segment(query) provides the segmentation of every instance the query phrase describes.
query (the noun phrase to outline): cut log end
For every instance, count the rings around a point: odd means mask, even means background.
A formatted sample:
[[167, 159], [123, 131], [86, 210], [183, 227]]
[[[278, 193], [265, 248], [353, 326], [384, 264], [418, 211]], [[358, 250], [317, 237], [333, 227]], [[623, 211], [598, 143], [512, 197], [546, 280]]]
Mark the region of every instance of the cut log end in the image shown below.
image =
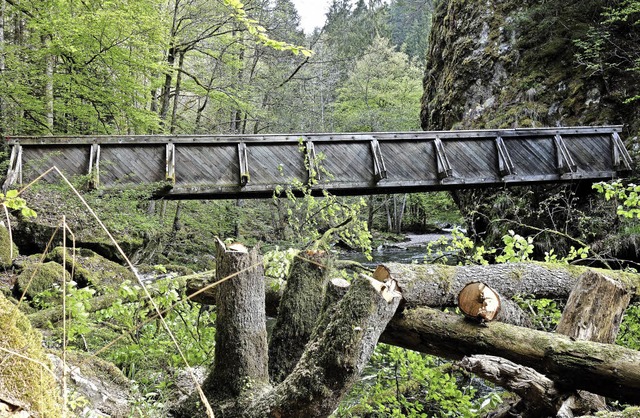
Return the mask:
[[391, 303], [395, 298], [401, 298], [402, 296], [396, 281], [390, 277], [384, 282], [379, 281], [375, 278], [361, 273], [360, 277], [364, 278], [369, 281], [372, 287], [385, 299], [387, 303]]
[[501, 303], [498, 293], [482, 282], [473, 282], [468, 284], [462, 289], [458, 295], [458, 306], [465, 316], [483, 321], [491, 321], [499, 314]]

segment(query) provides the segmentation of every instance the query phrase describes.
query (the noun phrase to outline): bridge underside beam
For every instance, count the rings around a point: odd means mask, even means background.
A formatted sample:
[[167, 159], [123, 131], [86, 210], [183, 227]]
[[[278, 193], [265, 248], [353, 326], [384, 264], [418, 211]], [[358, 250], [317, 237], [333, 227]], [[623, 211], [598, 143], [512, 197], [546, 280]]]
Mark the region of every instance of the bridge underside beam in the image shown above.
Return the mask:
[[[631, 169], [631, 160], [619, 136], [620, 126], [425, 132], [346, 134], [251, 135], [51, 137], [22, 137], [8, 139], [14, 150], [5, 189], [20, 181], [29, 182], [54, 165], [68, 176], [87, 176], [87, 185], [103, 189], [126, 188], [152, 183], [158, 197], [173, 199], [267, 198], [286, 189], [309, 185], [318, 196], [325, 190], [337, 195], [380, 194], [528, 184], [609, 180]], [[48, 174], [44, 181], [56, 181], [55, 174]]]

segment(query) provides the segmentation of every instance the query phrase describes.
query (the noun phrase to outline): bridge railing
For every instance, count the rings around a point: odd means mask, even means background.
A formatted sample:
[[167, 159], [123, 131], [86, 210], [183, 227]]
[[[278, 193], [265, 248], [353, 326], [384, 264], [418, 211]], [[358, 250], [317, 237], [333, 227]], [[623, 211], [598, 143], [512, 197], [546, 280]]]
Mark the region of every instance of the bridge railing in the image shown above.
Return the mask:
[[334, 194], [369, 194], [439, 190], [459, 188], [556, 182], [608, 180], [632, 169], [631, 159], [620, 137], [621, 126], [385, 133], [263, 135], [119, 136], [48, 137], [17, 137], [7, 139], [12, 147], [10, 166], [4, 188], [30, 181], [52, 166], [71, 176], [87, 176], [92, 187], [111, 188], [150, 183], [163, 183], [165, 198], [236, 198], [271, 197], [276, 190], [296, 184], [308, 184], [318, 193], [325, 189]]

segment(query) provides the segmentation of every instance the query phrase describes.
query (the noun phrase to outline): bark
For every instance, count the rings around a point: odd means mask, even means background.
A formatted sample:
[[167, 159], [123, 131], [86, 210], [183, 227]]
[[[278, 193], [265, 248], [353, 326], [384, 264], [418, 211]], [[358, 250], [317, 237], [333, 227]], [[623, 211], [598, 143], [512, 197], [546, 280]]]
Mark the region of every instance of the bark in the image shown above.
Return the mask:
[[294, 418], [323, 417], [330, 415], [337, 406], [340, 400], [358, 378], [373, 352], [379, 337], [398, 307], [400, 298], [396, 298], [390, 303], [386, 302], [368, 280], [358, 277], [342, 300], [323, 315], [300, 361], [292, 372], [284, 381], [265, 396], [247, 408], [244, 417], [290, 417]]
[[526, 403], [527, 408], [524, 412], [524, 417], [554, 416], [561, 405], [561, 396], [564, 392], [559, 389], [553, 381], [535, 370], [498, 357], [487, 355], [474, 355], [463, 359], [459, 364], [463, 368], [516, 394]]
[[557, 328], [557, 332], [580, 340], [587, 340], [605, 343], [614, 343], [618, 332], [623, 315], [630, 301], [631, 295], [622, 284], [594, 271], [590, 271], [580, 276], [578, 283], [569, 296], [566, 306]]
[[272, 382], [279, 383], [291, 372], [301, 357], [305, 347], [311, 336], [321, 312], [325, 289], [328, 279], [328, 254], [323, 251], [304, 251], [294, 258], [291, 269], [278, 310], [277, 320], [269, 342], [269, 372]]
[[[582, 275], [570, 295], [557, 328], [558, 333], [580, 340], [586, 340], [614, 344], [623, 315], [630, 301], [630, 294], [623, 285], [597, 272], [589, 271]], [[576, 414], [582, 414], [604, 410], [607, 406], [604, 398], [585, 391], [578, 391], [566, 399], [559, 409], [558, 415], [562, 417], [572, 417]]]
[[[55, 63], [55, 56], [52, 54], [47, 54], [45, 58], [45, 86], [44, 90], [45, 96], [46, 122], [45, 123], [51, 134], [54, 130], [54, 90], [53, 79]], [[51, 39], [51, 35], [46, 35], [42, 37], [42, 43], [45, 50], [50, 47]]]
[[[223, 283], [218, 289], [216, 351], [213, 370], [202, 387], [213, 404], [217, 417], [229, 418], [238, 417], [250, 418], [275, 417], [326, 417], [334, 411], [341, 399], [359, 377], [370, 357], [381, 334], [395, 313], [400, 301], [400, 294], [392, 292], [395, 281], [383, 284], [371, 278], [358, 277], [350, 287], [339, 280], [333, 282], [334, 288], [315, 314], [315, 327], [299, 361], [281, 383], [271, 387], [267, 379], [266, 340], [264, 306], [264, 281], [256, 272], [250, 254], [218, 250], [218, 278], [238, 272], [238, 276]], [[307, 260], [299, 265], [306, 273], [299, 276], [303, 279], [325, 282], [325, 272], [318, 273], [318, 264]], [[179, 417], [205, 416], [193, 396], [174, 413]], [[297, 296], [289, 293], [283, 296], [283, 300]], [[347, 287], [346, 295], [339, 298]], [[321, 307], [327, 307], [323, 313]]]
[[403, 298], [407, 307], [429, 306], [431, 307], [454, 306], [459, 292], [469, 282], [480, 281], [488, 285], [506, 299], [511, 298], [516, 295], [530, 295], [536, 298], [567, 299], [581, 274], [589, 270], [598, 271], [623, 284], [633, 292], [633, 296], [637, 298], [640, 287], [640, 275], [618, 271], [591, 269], [586, 267], [549, 263], [526, 262], [528, 263], [511, 263], [483, 266], [478, 265], [468, 266], [451, 266], [424, 264], [423, 265], [392, 263], [385, 264], [389, 269], [403, 291]]
[[224, 402], [234, 399], [247, 390], [257, 391], [269, 385], [267, 365], [267, 338], [264, 299], [264, 280], [262, 260], [255, 248], [250, 252], [242, 249], [234, 250], [226, 247], [219, 239], [217, 245], [217, 280], [229, 277], [231, 278], [217, 286], [216, 351], [212, 372], [203, 384], [203, 390], [208, 399], [218, 402]]
[[178, 70], [176, 78], [176, 82], [174, 96], [172, 113], [170, 125], [170, 133], [174, 134], [177, 126], [177, 118], [179, 102], [181, 91], [182, 71], [184, 64], [184, 57], [187, 51], [178, 51]]
[[573, 388], [585, 390], [633, 404], [640, 404], [640, 352], [613, 345], [586, 341], [574, 341], [568, 337], [497, 322], [490, 323], [485, 327], [470, 322], [462, 317], [427, 308], [409, 309], [391, 321], [379, 341], [442, 357], [456, 359], [475, 354], [490, 354], [504, 358], [534, 369], [544, 374], [563, 388]]

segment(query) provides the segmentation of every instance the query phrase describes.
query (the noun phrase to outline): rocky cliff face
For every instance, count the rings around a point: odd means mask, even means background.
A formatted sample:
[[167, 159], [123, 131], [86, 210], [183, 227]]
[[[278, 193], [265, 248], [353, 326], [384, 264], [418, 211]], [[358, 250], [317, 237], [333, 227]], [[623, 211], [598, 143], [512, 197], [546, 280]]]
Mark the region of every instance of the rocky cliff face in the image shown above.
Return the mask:
[[[425, 130], [460, 128], [498, 128], [611, 124], [627, 124], [634, 135], [638, 131], [640, 118], [640, 106], [624, 101], [640, 92], [637, 73], [628, 71], [630, 63], [620, 62], [598, 68], [585, 66], [576, 42], [589, 41], [588, 37], [603, 19], [602, 14], [605, 7], [615, 2], [604, 0], [571, 1], [553, 0], [542, 1], [524, 0], [440, 0], [435, 11], [424, 83], [421, 118]], [[628, 34], [621, 28], [613, 28], [608, 42], [625, 42]]]
[[[617, 124], [626, 124], [624, 136], [636, 162], [640, 160], [637, 136], [640, 129], [640, 100], [628, 102], [629, 98], [640, 95], [640, 74], [637, 65], [640, 60], [640, 35], [632, 20], [606, 23], [606, 10], [623, 2], [607, 0], [439, 0], [434, 11], [422, 101], [421, 117], [423, 130], [433, 130]], [[576, 245], [573, 241], [555, 235], [541, 234], [535, 228], [551, 228], [592, 243], [605, 240], [616, 220], [610, 209], [602, 206], [600, 197], [592, 197], [589, 183], [577, 188], [568, 188], [555, 186], [504, 190], [479, 190], [454, 193], [454, 197], [466, 218], [470, 233], [485, 240], [488, 245], [501, 245], [500, 237], [509, 229], [515, 229], [524, 235], [536, 235], [539, 254], [553, 247]], [[634, 252], [638, 253], [640, 246], [634, 244]]]

